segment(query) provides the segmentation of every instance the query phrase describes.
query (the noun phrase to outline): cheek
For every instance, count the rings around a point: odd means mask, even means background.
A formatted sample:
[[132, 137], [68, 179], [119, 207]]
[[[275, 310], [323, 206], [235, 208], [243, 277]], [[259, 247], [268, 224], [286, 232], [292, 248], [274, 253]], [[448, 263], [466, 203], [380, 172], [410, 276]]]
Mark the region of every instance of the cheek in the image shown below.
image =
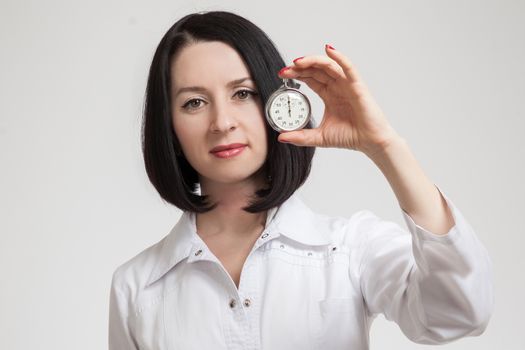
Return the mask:
[[267, 143], [266, 122], [267, 124], [263, 111], [260, 109], [258, 109], [258, 116], [254, 121], [254, 134], [257, 139], [258, 143], [265, 147], [263, 148], [266, 149], [267, 147]]
[[194, 125], [190, 122], [178, 120], [175, 119], [173, 122], [174, 131], [180, 143], [183, 150], [190, 150], [195, 148], [194, 145], [200, 142], [198, 136], [201, 133], [200, 129], [198, 125]]
[[202, 151], [203, 139], [198, 136], [199, 129], [191, 126], [193, 125], [180, 123], [181, 124], [174, 123], [174, 130], [181, 146], [183, 153], [185, 158], [194, 169], [200, 169], [199, 165], [201, 157], [199, 155]]
[[253, 131], [253, 134], [254, 140], [258, 146], [258, 152], [260, 152], [262, 156], [266, 157], [268, 145], [268, 141], [266, 131], [266, 123], [264, 119], [262, 119], [256, 123], [255, 128]]

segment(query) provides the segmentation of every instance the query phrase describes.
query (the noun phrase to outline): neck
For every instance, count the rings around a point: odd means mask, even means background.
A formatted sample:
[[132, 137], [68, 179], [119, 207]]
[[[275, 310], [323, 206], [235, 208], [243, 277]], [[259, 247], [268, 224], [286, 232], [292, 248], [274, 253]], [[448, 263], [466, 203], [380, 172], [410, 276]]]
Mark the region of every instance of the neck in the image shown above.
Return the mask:
[[252, 200], [256, 190], [263, 188], [264, 182], [259, 178], [258, 180], [248, 179], [244, 181], [233, 183], [220, 183], [214, 182], [208, 179], [201, 179], [201, 194], [209, 196], [209, 200], [213, 203], [217, 203], [216, 208], [205, 213], [197, 213], [196, 220], [197, 232], [203, 238], [218, 235], [223, 235], [240, 238], [249, 236], [255, 231], [260, 232], [264, 227], [266, 220], [267, 211], [256, 213], [250, 213], [243, 210], [242, 208], [249, 205], [249, 201]]

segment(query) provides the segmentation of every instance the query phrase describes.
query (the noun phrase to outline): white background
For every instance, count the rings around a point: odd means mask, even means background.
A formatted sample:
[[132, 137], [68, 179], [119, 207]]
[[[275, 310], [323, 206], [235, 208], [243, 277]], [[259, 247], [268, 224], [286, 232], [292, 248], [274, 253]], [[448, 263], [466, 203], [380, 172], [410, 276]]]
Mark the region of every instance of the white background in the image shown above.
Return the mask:
[[[121, 263], [160, 240], [179, 219], [181, 211], [164, 203], [146, 177], [139, 144], [142, 105], [148, 69], [155, 49], [162, 36], [172, 24], [186, 13], [209, 10], [230, 10], [244, 16], [262, 28], [277, 45], [287, 63], [302, 55], [324, 54], [324, 43], [330, 43], [352, 60], [395, 129], [406, 139], [426, 173], [459, 207], [491, 254], [495, 266], [496, 310], [487, 329], [481, 336], [462, 339], [440, 347], [444, 349], [525, 349], [522, 314], [525, 310], [524, 197], [524, 158], [525, 3], [521, 1], [336, 1], [332, 2], [280, 1], [1, 1], [0, 10], [0, 349], [106, 349], [110, 278], [114, 269]], [[384, 218], [404, 224], [396, 198], [379, 169], [362, 153], [338, 149], [318, 149], [310, 178], [299, 191], [307, 203], [318, 212], [349, 217], [354, 211], [367, 208]], [[379, 316], [371, 330], [371, 349], [420, 349], [430, 347], [409, 342], [395, 324]], [[323, 102], [303, 84], [303, 88], [313, 101], [316, 120], [322, 116]]]

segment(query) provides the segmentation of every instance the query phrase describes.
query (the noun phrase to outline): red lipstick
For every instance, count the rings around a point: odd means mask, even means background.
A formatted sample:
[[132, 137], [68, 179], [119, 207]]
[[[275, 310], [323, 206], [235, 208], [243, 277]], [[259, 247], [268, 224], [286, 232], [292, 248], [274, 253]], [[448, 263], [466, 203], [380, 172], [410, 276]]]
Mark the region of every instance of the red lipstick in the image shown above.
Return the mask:
[[246, 144], [236, 143], [232, 143], [234, 144], [224, 145], [220, 145], [213, 148], [210, 152], [211, 153], [217, 157], [222, 158], [228, 158], [233, 157], [239, 154], [243, 151], [246, 146]]

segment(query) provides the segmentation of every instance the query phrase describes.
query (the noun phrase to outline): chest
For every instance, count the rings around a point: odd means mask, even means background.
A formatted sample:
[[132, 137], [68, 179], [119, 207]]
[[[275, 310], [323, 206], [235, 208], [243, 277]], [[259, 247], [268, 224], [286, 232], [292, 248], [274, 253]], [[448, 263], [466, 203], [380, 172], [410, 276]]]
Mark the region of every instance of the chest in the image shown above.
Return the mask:
[[141, 348], [154, 350], [175, 349], [239, 349], [248, 343], [259, 349], [288, 349], [299, 348], [309, 350], [349, 348], [366, 349], [366, 331], [365, 316], [359, 291], [348, 278], [348, 255], [337, 252], [336, 256], [328, 257], [322, 253], [306, 251], [296, 251], [284, 243], [277, 242], [266, 249], [250, 251], [248, 246], [244, 247], [244, 255], [231, 253], [236, 248], [219, 250], [224, 246], [217, 247], [216, 251], [231, 274], [240, 273], [245, 262], [241, 288], [235, 291], [226, 280], [227, 276], [209, 261], [183, 264], [168, 273], [157, 287], [157, 297], [143, 298], [132, 322]]

